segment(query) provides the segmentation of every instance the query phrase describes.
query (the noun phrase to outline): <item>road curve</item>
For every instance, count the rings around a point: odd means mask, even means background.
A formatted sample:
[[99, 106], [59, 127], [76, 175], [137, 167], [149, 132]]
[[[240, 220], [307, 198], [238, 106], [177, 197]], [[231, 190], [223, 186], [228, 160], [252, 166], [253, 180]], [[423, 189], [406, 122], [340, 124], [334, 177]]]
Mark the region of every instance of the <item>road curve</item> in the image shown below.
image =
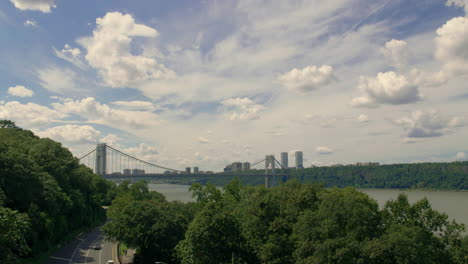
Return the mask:
[[[75, 240], [56, 250], [48, 259], [44, 264], [106, 264], [108, 260], [112, 260], [112, 251], [113, 243], [105, 242], [102, 234], [99, 228], [98, 228], [90, 232], [82, 235]], [[94, 244], [100, 244], [102, 247], [99, 251], [92, 248]]]

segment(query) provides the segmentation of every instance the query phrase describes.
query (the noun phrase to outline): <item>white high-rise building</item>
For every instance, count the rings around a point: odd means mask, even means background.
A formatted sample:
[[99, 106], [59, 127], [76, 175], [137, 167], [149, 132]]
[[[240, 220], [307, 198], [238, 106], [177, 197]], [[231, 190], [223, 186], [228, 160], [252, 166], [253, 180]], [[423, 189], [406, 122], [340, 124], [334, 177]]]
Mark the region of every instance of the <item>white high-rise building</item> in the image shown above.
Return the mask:
[[295, 154], [295, 165], [296, 169], [303, 168], [304, 168], [303, 165], [303, 152], [301, 151], [296, 151]]
[[282, 152], [281, 155], [281, 166], [284, 168], [288, 168], [288, 153], [286, 152]]

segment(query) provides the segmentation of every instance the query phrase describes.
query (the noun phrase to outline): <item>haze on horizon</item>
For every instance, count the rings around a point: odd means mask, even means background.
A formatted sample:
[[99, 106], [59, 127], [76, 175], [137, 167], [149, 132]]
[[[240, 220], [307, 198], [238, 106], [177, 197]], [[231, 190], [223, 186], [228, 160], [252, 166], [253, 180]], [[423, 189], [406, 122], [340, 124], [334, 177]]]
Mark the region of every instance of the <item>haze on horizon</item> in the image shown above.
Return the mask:
[[250, 0], [228, 1], [129, 1], [12, 0], [0, 2], [0, 119], [9, 119], [43, 137], [49, 137], [62, 143], [79, 157], [101, 141], [142, 159], [175, 168], [197, 166], [204, 170], [217, 170], [234, 161], [256, 161], [269, 154], [284, 152], [304, 151], [304, 166], [373, 161], [383, 163], [468, 160], [468, 91], [466, 85], [468, 70], [468, 0], [402, 0], [256, 1]]

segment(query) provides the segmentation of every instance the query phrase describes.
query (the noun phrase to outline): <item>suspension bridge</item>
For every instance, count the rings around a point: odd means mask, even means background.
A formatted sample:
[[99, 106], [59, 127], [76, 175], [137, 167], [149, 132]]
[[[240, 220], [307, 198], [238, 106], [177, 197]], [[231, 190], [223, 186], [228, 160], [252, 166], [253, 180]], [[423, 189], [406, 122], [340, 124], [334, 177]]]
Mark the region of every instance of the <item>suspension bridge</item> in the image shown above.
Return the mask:
[[[248, 170], [235, 171], [229, 172], [205, 172], [185, 170], [180, 170], [159, 165], [152, 162], [146, 161], [132, 155], [123, 152], [105, 143], [97, 144], [96, 148], [91, 150], [87, 154], [80, 158], [81, 163], [93, 170], [94, 173], [100, 175], [105, 178], [112, 179], [167, 179], [188, 178], [186, 177], [197, 178], [223, 176], [227, 176], [232, 175], [232, 177], [239, 175], [256, 177], [260, 176], [265, 178], [265, 186], [268, 188], [274, 185], [278, 176], [283, 179], [287, 179], [287, 171], [273, 155], [267, 155], [261, 160], [251, 163]], [[264, 167], [260, 166], [264, 163]], [[279, 166], [277, 170], [276, 165]], [[264, 173], [261, 171], [265, 169]]]

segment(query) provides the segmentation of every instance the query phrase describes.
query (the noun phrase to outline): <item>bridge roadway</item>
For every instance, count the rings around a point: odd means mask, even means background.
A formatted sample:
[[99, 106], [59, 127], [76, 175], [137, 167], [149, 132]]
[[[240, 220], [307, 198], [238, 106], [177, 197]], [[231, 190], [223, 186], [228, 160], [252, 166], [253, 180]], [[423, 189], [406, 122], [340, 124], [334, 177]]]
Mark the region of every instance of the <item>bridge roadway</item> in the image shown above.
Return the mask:
[[230, 177], [243, 176], [241, 177], [247, 176], [251, 177], [280, 176], [287, 176], [287, 174], [283, 173], [268, 174], [256, 173], [210, 173], [179, 173], [175, 174], [157, 173], [155, 174], [126, 174], [128, 175], [120, 174], [105, 174], [105, 178], [115, 179], [119, 179], [124, 178], [124, 179], [133, 178], [142, 178], [161, 179], [165, 179], [188, 178], [199, 178], [220, 177]]

